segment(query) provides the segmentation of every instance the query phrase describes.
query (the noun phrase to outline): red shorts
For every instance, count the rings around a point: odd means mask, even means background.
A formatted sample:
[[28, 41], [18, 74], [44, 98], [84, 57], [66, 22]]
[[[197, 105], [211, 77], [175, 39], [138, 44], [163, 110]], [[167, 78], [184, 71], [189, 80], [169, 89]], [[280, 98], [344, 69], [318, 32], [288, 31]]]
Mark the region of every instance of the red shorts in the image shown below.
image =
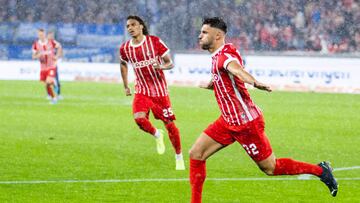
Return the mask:
[[46, 78], [49, 77], [56, 77], [56, 68], [48, 68], [50, 69], [41, 70], [40, 75], [40, 81], [46, 81]]
[[230, 126], [226, 123], [222, 117], [218, 119], [213, 123], [208, 126], [208, 128], [203, 132], [217, 142], [223, 145], [229, 145], [236, 141], [240, 143], [252, 159], [257, 162], [261, 161], [269, 157], [272, 153], [272, 149], [269, 141], [265, 133], [265, 124], [262, 116], [260, 116], [252, 121], [240, 126]]
[[133, 112], [134, 114], [138, 112], [146, 112], [148, 118], [150, 110], [153, 112], [155, 119], [157, 119], [161, 120], [165, 122], [172, 121], [176, 119], [174, 114], [171, 108], [171, 105], [170, 100], [168, 96], [162, 97], [151, 97], [140, 94], [135, 94], [133, 102]]

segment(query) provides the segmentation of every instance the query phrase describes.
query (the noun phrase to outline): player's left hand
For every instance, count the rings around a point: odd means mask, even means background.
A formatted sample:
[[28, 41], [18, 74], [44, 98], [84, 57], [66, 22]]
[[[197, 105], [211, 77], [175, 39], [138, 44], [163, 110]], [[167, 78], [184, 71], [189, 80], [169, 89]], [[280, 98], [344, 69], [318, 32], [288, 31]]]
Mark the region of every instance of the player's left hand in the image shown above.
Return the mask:
[[257, 81], [255, 82], [254, 83], [254, 87], [258, 89], [270, 92], [272, 91], [272, 88], [270, 86]]

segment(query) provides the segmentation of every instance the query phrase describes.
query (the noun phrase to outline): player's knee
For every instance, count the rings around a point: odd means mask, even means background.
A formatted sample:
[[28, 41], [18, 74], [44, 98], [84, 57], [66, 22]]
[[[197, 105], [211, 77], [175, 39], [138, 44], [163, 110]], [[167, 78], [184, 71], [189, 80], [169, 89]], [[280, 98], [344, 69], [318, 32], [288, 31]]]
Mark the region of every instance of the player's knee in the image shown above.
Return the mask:
[[53, 79], [51, 77], [47, 77], [46, 79], [46, 83], [49, 84], [50, 84], [54, 83]]
[[141, 128], [142, 128], [143, 123], [146, 122], [146, 114], [142, 114], [141, 112], [139, 113], [135, 113], [134, 115], [134, 119], [137, 125]]
[[171, 122], [164, 122], [166, 128], [170, 133], [175, 134], [173, 133], [178, 134], [179, 132], [179, 131], [177, 127], [173, 121], [169, 121]]
[[192, 147], [189, 151], [189, 155], [190, 159], [200, 160], [204, 160], [203, 153], [199, 150], [193, 147], [193, 149]]
[[134, 113], [134, 116], [133, 114], [135, 121], [138, 119], [146, 118], [147, 114], [144, 112], [136, 112], [138, 113]]
[[139, 117], [141, 118], [136, 118], [134, 119], [137, 125], [141, 128], [143, 124], [144, 123], [146, 118], [143, 118]]

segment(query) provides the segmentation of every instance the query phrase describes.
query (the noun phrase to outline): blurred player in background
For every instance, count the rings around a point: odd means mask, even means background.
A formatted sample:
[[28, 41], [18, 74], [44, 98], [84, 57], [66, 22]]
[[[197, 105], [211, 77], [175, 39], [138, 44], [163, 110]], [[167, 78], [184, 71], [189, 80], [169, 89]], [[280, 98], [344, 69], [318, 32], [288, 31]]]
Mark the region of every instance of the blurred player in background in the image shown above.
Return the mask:
[[[61, 94], [61, 86], [59, 78], [59, 63], [61, 62], [61, 58], [57, 58], [56, 65], [56, 74], [54, 88], [59, 100], [63, 99], [62, 95]], [[54, 31], [48, 31], [47, 35], [47, 39], [51, 41], [52, 40], [53, 40], [61, 46], [61, 44], [57, 41], [55, 39], [55, 35]], [[62, 49], [59, 49], [55, 51], [61, 51], [61, 53], [59, 53], [59, 57], [63, 57]]]
[[171, 142], [175, 150], [176, 170], [184, 170], [185, 168], [181, 148], [180, 133], [174, 122], [175, 116], [171, 106], [165, 76], [162, 70], [168, 70], [173, 68], [173, 64], [169, 53], [169, 49], [161, 39], [155, 36], [149, 35], [147, 28], [143, 20], [137, 16], [128, 16], [127, 21], [127, 32], [131, 35], [132, 39], [122, 44], [120, 48], [120, 57], [121, 73], [125, 90], [126, 96], [131, 96], [131, 91], [128, 85], [128, 69], [127, 65], [129, 62], [132, 66], [136, 77], [135, 92], [133, 103], [133, 115], [136, 123], [142, 130], [154, 136], [157, 144], [157, 152], [162, 155], [165, 151], [165, 147], [163, 139], [164, 136], [162, 130], [154, 128], [149, 119], [149, 114], [151, 110], [155, 118], [163, 121], [168, 133]]
[[40, 76], [40, 81], [45, 83], [46, 90], [48, 94], [51, 98], [51, 104], [57, 104], [57, 96], [54, 91], [54, 87], [56, 82], [55, 78], [56, 76], [57, 59], [60, 58], [62, 51], [61, 45], [57, 42], [55, 40], [51, 40], [47, 39], [45, 31], [42, 29], [38, 29], [38, 40], [33, 43], [32, 48], [32, 58], [40, 60], [40, 69], [41, 67]]
[[245, 83], [249, 84], [260, 90], [271, 92], [271, 88], [267, 85], [260, 82], [244, 70], [243, 61], [237, 49], [231, 44], [225, 44], [225, 38], [227, 30], [227, 26], [223, 20], [217, 17], [204, 19], [203, 24], [199, 38], [199, 43], [202, 49], [207, 50], [212, 54], [212, 81], [207, 85], [202, 87], [208, 89], [213, 89], [215, 94], [216, 99], [222, 115], [202, 133], [190, 150], [190, 181], [192, 193], [191, 203], [197, 203], [201, 202], [202, 190], [206, 175], [206, 160], [215, 153], [236, 141], [240, 143], [245, 150], [262, 171], [268, 175], [286, 175], [311, 174], [319, 177], [321, 181], [325, 183], [329, 189], [332, 196], [336, 196], [338, 188], [337, 183], [333, 176], [331, 166], [326, 162], [322, 162], [317, 165], [298, 161], [288, 158], [276, 158], [273, 152], [269, 141], [265, 133], [265, 124], [261, 110], [254, 104], [245, 86]]

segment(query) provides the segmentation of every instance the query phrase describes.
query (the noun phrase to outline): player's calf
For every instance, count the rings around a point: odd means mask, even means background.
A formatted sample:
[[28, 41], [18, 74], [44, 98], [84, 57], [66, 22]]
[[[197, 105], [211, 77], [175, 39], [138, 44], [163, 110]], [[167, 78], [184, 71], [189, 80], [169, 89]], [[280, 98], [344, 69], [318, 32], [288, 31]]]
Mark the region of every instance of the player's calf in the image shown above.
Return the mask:
[[178, 129], [173, 121], [168, 121], [170, 122], [164, 123], [166, 128], [168, 132], [169, 138], [172, 144], [176, 154], [181, 154], [181, 145], [179, 129]]
[[259, 167], [261, 171], [265, 173], [265, 174], [269, 176], [273, 176], [274, 174], [274, 169], [276, 168], [272, 168], [268, 167], [270, 168], [265, 168]]
[[141, 118], [135, 118], [135, 120], [136, 124], [140, 127], [139, 128], [146, 132], [150, 134], [155, 135], [156, 129], [150, 122], [147, 118], [139, 117]]
[[270, 176], [274, 175], [274, 171], [276, 166], [276, 160], [274, 155], [272, 153], [269, 157], [264, 160], [257, 162], [257, 164], [261, 171], [262, 170], [266, 175]]
[[51, 98], [51, 99], [55, 98], [55, 95], [51, 84], [47, 83], [46, 84], [46, 89], [48, 94]]

